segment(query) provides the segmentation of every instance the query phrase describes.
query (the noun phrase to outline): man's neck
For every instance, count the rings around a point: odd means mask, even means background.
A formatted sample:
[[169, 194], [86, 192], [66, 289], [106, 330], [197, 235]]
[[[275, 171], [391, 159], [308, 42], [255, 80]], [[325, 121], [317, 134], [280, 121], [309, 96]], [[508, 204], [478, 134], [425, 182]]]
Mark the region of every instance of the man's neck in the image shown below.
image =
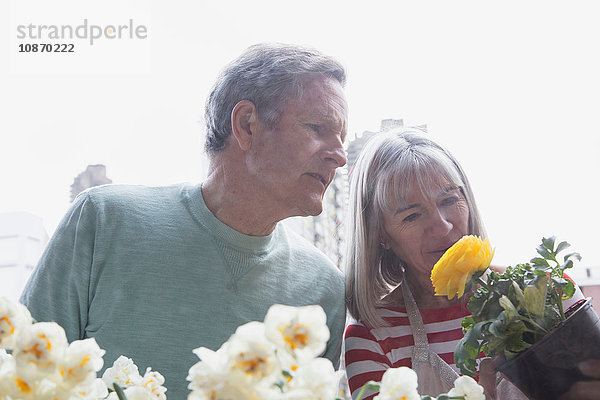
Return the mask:
[[274, 209], [265, 203], [264, 199], [260, 197], [260, 193], [242, 177], [232, 173], [227, 169], [226, 164], [220, 164], [215, 166], [211, 165], [208, 177], [202, 184], [202, 195], [208, 208], [217, 219], [238, 232], [253, 236], [267, 236], [273, 232], [278, 222], [288, 216], [278, 216], [274, 213]]

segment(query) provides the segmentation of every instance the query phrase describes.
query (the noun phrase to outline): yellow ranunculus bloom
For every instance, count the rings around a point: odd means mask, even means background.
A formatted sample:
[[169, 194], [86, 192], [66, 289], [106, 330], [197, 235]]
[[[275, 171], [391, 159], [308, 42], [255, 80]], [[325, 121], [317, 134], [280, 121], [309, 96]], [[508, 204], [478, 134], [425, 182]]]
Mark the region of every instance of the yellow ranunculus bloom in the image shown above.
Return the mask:
[[466, 283], [476, 271], [484, 270], [490, 265], [494, 252], [491, 247], [488, 239], [482, 240], [478, 236], [469, 235], [463, 237], [445, 252], [435, 265], [431, 273], [431, 280], [435, 289], [435, 295], [444, 295], [451, 299], [457, 294], [459, 299], [464, 293]]

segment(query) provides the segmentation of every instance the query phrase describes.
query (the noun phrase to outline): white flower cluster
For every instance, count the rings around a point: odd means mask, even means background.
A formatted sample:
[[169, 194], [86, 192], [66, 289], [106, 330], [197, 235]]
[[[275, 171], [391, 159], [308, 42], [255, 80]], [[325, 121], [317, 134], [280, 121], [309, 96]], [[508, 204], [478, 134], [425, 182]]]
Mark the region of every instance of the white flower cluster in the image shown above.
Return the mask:
[[[165, 393], [167, 389], [163, 386], [164, 382], [164, 378], [160, 373], [153, 371], [148, 367], [144, 375], [140, 376], [138, 368], [131, 359], [121, 355], [114, 363], [112, 367], [107, 369], [101, 378], [108, 387], [113, 387], [114, 382], [124, 389], [124, 393], [128, 400], [166, 400]], [[116, 392], [111, 392], [106, 400], [118, 400]]]
[[64, 329], [54, 322], [44, 322], [34, 323], [30, 313], [24, 305], [12, 302], [4, 298], [0, 298], [0, 400], [98, 400], [103, 399], [114, 400], [118, 398], [115, 392], [109, 393], [109, 389], [116, 383], [123, 388], [128, 400], [166, 400], [163, 375], [148, 369], [143, 377], [138, 373], [138, 369], [131, 360], [122, 356], [114, 363], [113, 367], [106, 370], [102, 379], [97, 378], [97, 372], [102, 368], [104, 351], [93, 338], [75, 341], [69, 344]]
[[[73, 399], [84, 400], [95, 400], [106, 397], [108, 393], [106, 386], [96, 375], [103, 365], [104, 350], [100, 349], [94, 339], [87, 339], [68, 343], [64, 329], [54, 322], [33, 323], [31, 315], [25, 306], [0, 297], [0, 400], [34, 399], [39, 400], [69, 400]], [[9, 355], [6, 350], [11, 350]]]
[[[400, 399], [409, 400], [436, 399], [429, 396], [420, 396], [417, 390], [417, 375], [411, 368], [404, 367], [386, 369], [379, 386], [379, 393], [373, 400], [393, 400]], [[447, 394], [438, 396], [438, 399], [445, 398], [472, 400], [485, 400], [484, 390], [473, 378], [466, 376], [461, 376], [455, 380], [454, 386]]]
[[[187, 400], [334, 400], [337, 396], [338, 384], [343, 372], [336, 371], [328, 359], [318, 357], [325, 349], [329, 336], [325, 313], [320, 306], [297, 307], [274, 305], [269, 310], [263, 322], [250, 322], [241, 326], [216, 352], [201, 346], [193, 351], [201, 360], [190, 368], [188, 377], [190, 393]], [[109, 390], [115, 383], [121, 388], [127, 400], [166, 400], [164, 378], [161, 374], [148, 368], [142, 377], [131, 359], [121, 355], [99, 380], [96, 373], [102, 368], [104, 352], [93, 338], [68, 343], [65, 332], [58, 324], [51, 322], [34, 323], [29, 312], [25, 306], [0, 298], [0, 400], [119, 400], [118, 393]], [[433, 399], [428, 396], [420, 396], [417, 391], [417, 374], [408, 367], [387, 369], [380, 383], [370, 382], [364, 386], [380, 392], [373, 400], [412, 400]], [[441, 395], [437, 399], [447, 398], [471, 400], [484, 400], [483, 389], [472, 378], [465, 376], [457, 379], [453, 388], [445, 397]]]
[[336, 372], [331, 362], [327, 359], [317, 357], [324, 351], [330, 333], [326, 325], [326, 315], [320, 306], [293, 307], [281, 305], [273, 305], [269, 310], [263, 322], [250, 322], [239, 327], [233, 335], [216, 351], [201, 347], [194, 350], [200, 361], [190, 368], [188, 377], [190, 393], [188, 400], [243, 400], [248, 399], [277, 400], [332, 400], [336, 398], [338, 383], [342, 372]]

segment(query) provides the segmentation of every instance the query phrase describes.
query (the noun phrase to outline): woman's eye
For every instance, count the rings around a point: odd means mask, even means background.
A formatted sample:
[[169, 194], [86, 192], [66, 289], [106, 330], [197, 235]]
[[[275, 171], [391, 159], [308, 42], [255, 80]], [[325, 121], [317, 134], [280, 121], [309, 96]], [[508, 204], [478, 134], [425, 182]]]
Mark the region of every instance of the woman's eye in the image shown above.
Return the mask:
[[417, 213], [413, 213], [407, 216], [403, 219], [403, 222], [412, 222], [416, 220], [419, 216], [421, 214]]
[[450, 197], [443, 199], [442, 204], [445, 205], [452, 205], [457, 203], [458, 202], [458, 198], [459, 197], [454, 196]]

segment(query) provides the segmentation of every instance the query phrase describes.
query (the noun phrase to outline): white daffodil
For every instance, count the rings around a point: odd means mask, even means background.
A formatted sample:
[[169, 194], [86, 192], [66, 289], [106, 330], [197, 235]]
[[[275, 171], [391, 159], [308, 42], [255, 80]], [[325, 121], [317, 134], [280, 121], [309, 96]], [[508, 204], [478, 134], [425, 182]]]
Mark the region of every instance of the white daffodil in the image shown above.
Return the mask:
[[0, 349], [0, 376], [1, 376], [6, 373], [13, 372], [14, 372], [15, 368], [15, 361], [12, 355], [7, 353], [5, 349]]
[[270, 400], [279, 400], [270, 392], [275, 392], [261, 388], [265, 391], [262, 391], [256, 387], [252, 386], [245, 388], [237, 385], [233, 385], [225, 383], [222, 383], [211, 388], [205, 388], [193, 391], [188, 395], [188, 400]]
[[133, 360], [122, 355], [113, 363], [111, 368], [106, 369], [101, 379], [104, 381], [108, 388], [113, 388], [113, 382], [124, 388], [132, 386], [141, 385], [142, 377], [139, 373], [138, 367], [134, 364]]
[[379, 394], [373, 398], [376, 400], [393, 400], [397, 399], [410, 400], [420, 400], [421, 398], [417, 391], [417, 374], [412, 369], [405, 367], [387, 369], [382, 378]]
[[450, 396], [464, 396], [466, 400], [485, 400], [484, 389], [472, 378], [468, 376], [461, 376], [455, 380], [454, 384], [454, 388], [449, 391], [448, 394]]
[[330, 335], [326, 322], [326, 314], [320, 306], [316, 305], [301, 307], [295, 307], [280, 305], [272, 305], [268, 311], [264, 321], [265, 329], [265, 334], [279, 349], [291, 354], [294, 358], [302, 360], [317, 357], [324, 351]]
[[295, 372], [288, 385], [289, 389], [282, 397], [286, 400], [298, 399], [313, 400], [330, 400], [336, 398], [339, 381], [341, 377], [342, 371], [335, 371], [333, 365], [330, 360], [323, 358], [317, 358], [302, 364]]
[[30, 325], [28, 328], [22, 330], [16, 341], [14, 352], [17, 368], [21, 374], [27, 372], [27, 376], [30, 377], [29, 373], [36, 375], [49, 375], [56, 371], [57, 364], [64, 356], [68, 343], [64, 329], [54, 322], [41, 322]]
[[108, 396], [108, 392], [107, 387], [105, 383], [102, 379], [98, 378], [90, 382], [75, 387], [71, 390], [71, 394], [68, 400], [93, 400], [104, 399]]
[[28, 309], [23, 305], [19, 303], [15, 303], [3, 297], [0, 300], [0, 348], [12, 350], [15, 345], [15, 338], [19, 335], [19, 331], [32, 324], [32, 318]]
[[166, 400], [165, 392], [168, 390], [163, 385], [165, 381], [164, 377], [160, 373], [156, 371], [152, 371], [150, 367], [148, 367], [145, 374], [142, 378], [141, 386], [150, 394], [152, 399]]
[[233, 384], [238, 384], [245, 386], [249, 384], [253, 384], [266, 379], [270, 379], [274, 380], [274, 375], [280, 371], [279, 362], [276, 355], [274, 345], [265, 337], [264, 330], [264, 326], [262, 323], [253, 321], [245, 324], [239, 327], [229, 340], [226, 349], [226, 353], [228, 356], [227, 365], [227, 369], [229, 373], [228, 380]]
[[4, 400], [7, 399], [21, 399], [25, 400], [30, 399], [35, 399], [35, 390], [36, 388], [33, 382], [27, 381], [16, 375], [16, 373], [6, 373], [0, 377], [0, 399]]
[[105, 350], [101, 349], [94, 338], [74, 341], [68, 347], [65, 352], [65, 356], [58, 367], [64, 383], [69, 386], [75, 386], [83, 383], [90, 382], [96, 379], [96, 374], [103, 366], [103, 357]]
[[227, 356], [226, 351], [227, 343], [225, 343], [217, 352], [204, 347], [200, 347], [192, 351], [201, 359], [189, 369], [187, 380], [190, 381], [188, 389], [199, 392], [210, 391], [212, 388], [224, 385], [227, 375], [226, 369], [227, 361]]

